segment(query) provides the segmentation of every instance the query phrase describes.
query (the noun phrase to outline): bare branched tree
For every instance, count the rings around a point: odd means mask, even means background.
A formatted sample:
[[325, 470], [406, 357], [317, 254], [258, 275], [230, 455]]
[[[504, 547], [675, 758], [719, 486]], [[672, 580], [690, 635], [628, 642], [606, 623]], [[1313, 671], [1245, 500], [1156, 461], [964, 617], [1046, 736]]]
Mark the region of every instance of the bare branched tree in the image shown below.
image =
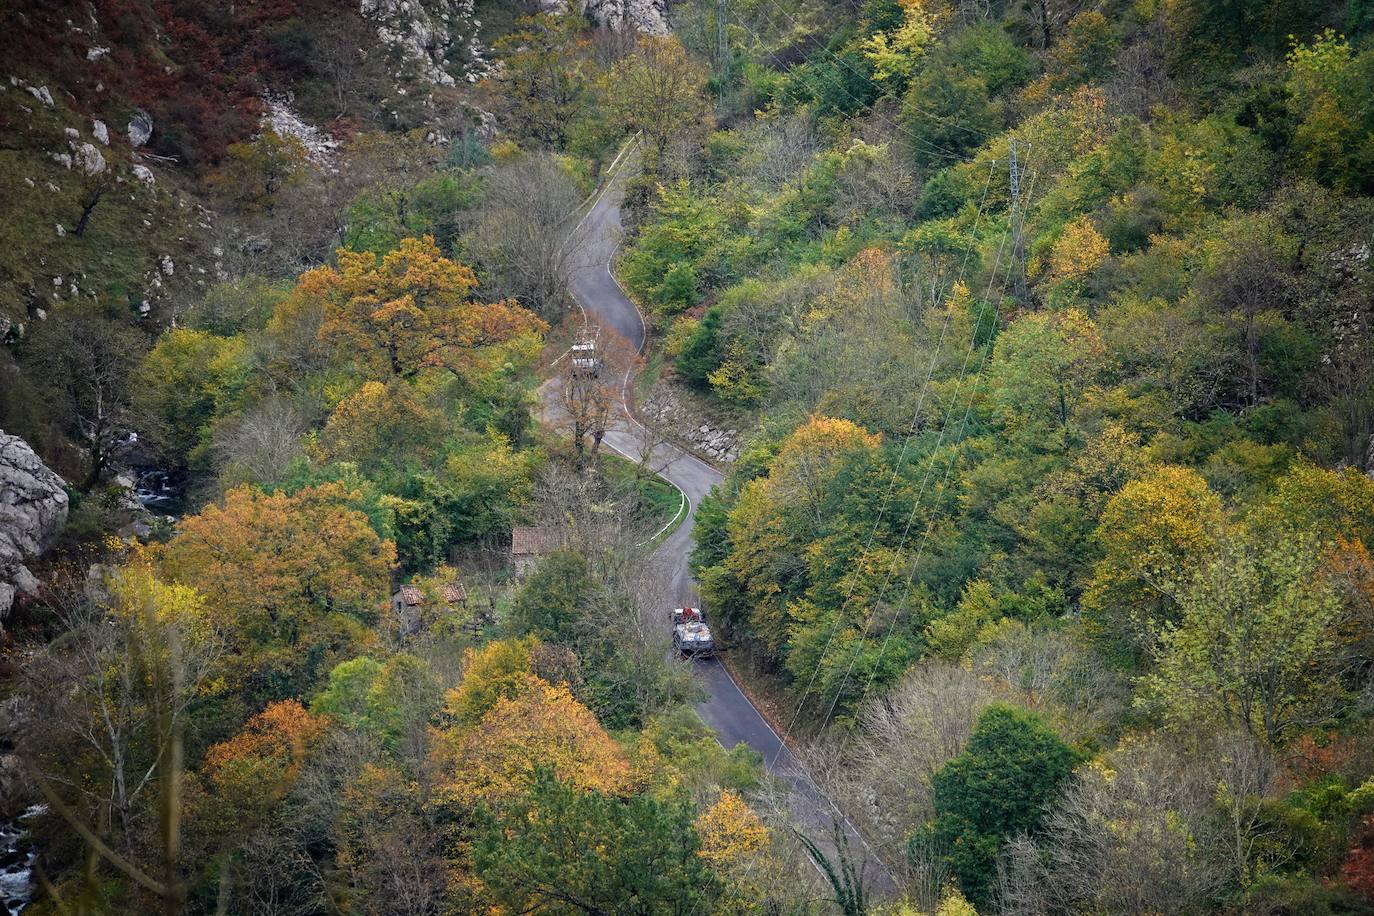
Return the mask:
[[464, 243], [488, 277], [487, 287], [490, 297], [515, 299], [548, 319], [556, 319], [568, 305], [566, 290], [579, 248], [567, 238], [581, 215], [578, 209], [579, 195], [566, 171], [551, 154], [530, 153], [498, 166], [489, 172], [484, 180], [485, 203]]
[[1110, 767], [1082, 767], [1047, 819], [1044, 838], [1013, 845], [1013, 862], [1002, 862], [1002, 894], [1012, 912], [1025, 912], [1032, 901], [1049, 899], [1051, 911], [1134, 912], [1185, 912], [1201, 910], [1233, 879], [1234, 870], [1225, 851], [1227, 838], [1217, 829], [1214, 804], [1215, 786], [1206, 767], [1168, 743], [1155, 740], [1128, 744], [1107, 760]]
[[1075, 15], [1091, 6], [1090, 0], [1022, 0], [1021, 9], [1041, 50], [1048, 49], [1054, 42], [1055, 38]]
[[556, 418], [557, 425], [571, 438], [579, 466], [584, 468], [596, 457], [607, 432], [621, 417], [625, 385], [638, 364], [639, 354], [621, 337], [607, 328], [588, 336], [595, 348], [594, 365], [590, 364], [587, 357], [574, 357], [571, 352], [561, 357], [560, 374], [558, 380], [561, 410]]
[[292, 461], [302, 453], [302, 439], [308, 428], [308, 417], [286, 397], [273, 396], [251, 407], [240, 417], [218, 431], [213, 444], [213, 453], [222, 472], [227, 471], [230, 479], [241, 477], [249, 481], [262, 482], [278, 479]]
[[756, 130], [760, 135], [760, 144], [752, 162], [754, 175], [770, 187], [776, 188], [793, 179], [811, 164], [821, 145], [812, 118], [802, 113], [790, 115], [778, 114], [760, 122]]
[[181, 859], [182, 790], [184, 733], [190, 707], [223, 652], [223, 641], [176, 605], [179, 595], [162, 592], [145, 570], [126, 569], [102, 582], [97, 569], [87, 582], [73, 575], [52, 592], [50, 606], [65, 628], [62, 638], [49, 645], [24, 669], [25, 691], [45, 715], [25, 724], [17, 745], [26, 772], [56, 815], [82, 840], [92, 864], [87, 873], [93, 881], [95, 860], [102, 860], [153, 896], [166, 914], [180, 913], [188, 892], [187, 870], [198, 866]]
[[849, 815], [860, 831], [876, 845], [890, 862], [904, 859], [906, 839], [914, 828], [933, 817], [931, 781], [936, 771], [964, 749], [978, 715], [989, 704], [1008, 695], [1008, 690], [959, 666], [934, 662], [917, 666], [883, 697], [873, 697], [859, 712], [856, 733], [842, 748], [808, 754], [812, 775]]

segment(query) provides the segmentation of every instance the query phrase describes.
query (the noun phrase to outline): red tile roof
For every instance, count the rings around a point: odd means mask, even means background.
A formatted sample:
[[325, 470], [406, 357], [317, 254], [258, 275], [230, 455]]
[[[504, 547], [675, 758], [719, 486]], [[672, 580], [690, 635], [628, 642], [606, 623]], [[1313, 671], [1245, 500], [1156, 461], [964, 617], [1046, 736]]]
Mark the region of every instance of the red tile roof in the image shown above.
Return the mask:
[[526, 556], [541, 555], [549, 552], [555, 548], [557, 544], [556, 532], [552, 529], [540, 527], [523, 527], [517, 526], [512, 528], [512, 539], [511, 552], [513, 556]]
[[[443, 586], [440, 592], [441, 598], [445, 603], [454, 604], [466, 601], [467, 597], [466, 589], [462, 583], [456, 580]], [[396, 593], [407, 606], [418, 606], [424, 604], [424, 595], [420, 589], [412, 585], [402, 585]]]

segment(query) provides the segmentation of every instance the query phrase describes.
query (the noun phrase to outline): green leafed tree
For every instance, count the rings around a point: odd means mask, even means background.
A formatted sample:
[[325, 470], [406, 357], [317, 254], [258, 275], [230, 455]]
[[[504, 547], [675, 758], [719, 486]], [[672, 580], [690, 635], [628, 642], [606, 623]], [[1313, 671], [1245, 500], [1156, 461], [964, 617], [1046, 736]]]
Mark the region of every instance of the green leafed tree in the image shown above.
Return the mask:
[[1081, 758], [1037, 715], [1005, 704], [995, 704], [982, 711], [965, 751], [950, 761], [933, 777], [932, 789], [936, 819], [918, 835], [924, 840], [934, 840], [969, 899], [979, 906], [988, 902], [996, 872], [996, 859], [1004, 841], [1013, 835], [1038, 832], [1044, 822], [1049, 805], [1058, 795]]
[[1165, 626], [1155, 651], [1156, 671], [1145, 679], [1138, 703], [1157, 712], [1165, 722], [1177, 727], [1201, 725], [1241, 729], [1270, 742], [1280, 743], [1302, 730], [1327, 721], [1341, 692], [1338, 676], [1340, 642], [1335, 631], [1341, 615], [1341, 600], [1322, 574], [1322, 556], [1315, 541], [1299, 534], [1270, 540], [1239, 538], [1228, 542], [1179, 589], [1177, 599], [1182, 613], [1179, 621]]
[[555, 914], [626, 913], [647, 916], [712, 912], [722, 887], [699, 854], [700, 842], [694, 824], [695, 808], [683, 792], [662, 799], [643, 794], [624, 799], [580, 789], [557, 780], [548, 769], [540, 769], [527, 791], [481, 814], [473, 854], [474, 867], [494, 900], [509, 911]]

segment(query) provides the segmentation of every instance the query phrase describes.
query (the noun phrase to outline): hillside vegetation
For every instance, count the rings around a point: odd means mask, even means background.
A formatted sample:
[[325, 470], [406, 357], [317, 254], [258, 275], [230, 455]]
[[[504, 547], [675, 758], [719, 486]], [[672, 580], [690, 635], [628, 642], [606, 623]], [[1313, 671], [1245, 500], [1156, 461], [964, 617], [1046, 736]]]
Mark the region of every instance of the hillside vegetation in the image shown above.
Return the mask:
[[[94, 0], [78, 9], [33, 0], [7, 10], [0, 114], [0, 429], [24, 437], [69, 484], [71, 520], [5, 623], [5, 714], [14, 734], [0, 793], [36, 850], [32, 913], [460, 914], [1370, 913], [1374, 902], [1374, 6], [1361, 0], [802, 0], [688, 0], [670, 9], [674, 35], [655, 37], [522, 3]], [[703, 683], [667, 653], [666, 614], [650, 540], [680, 505], [648, 460], [612, 459], [602, 441], [639, 355], [603, 333], [594, 377], [563, 356], [584, 325], [566, 290], [581, 262], [573, 232], [613, 161], [629, 163], [618, 278], [646, 315], [652, 386], [742, 430], [739, 457], [696, 512], [692, 569], [728, 660], [897, 881], [892, 900], [863, 892], [854, 852], [798, 836], [785, 787], [746, 746], [724, 749], [692, 710]], [[127, 477], [152, 469], [178, 482], [184, 513], [154, 516], [138, 506]]]
[[[1370, 326], [1374, 49], [1361, 3], [965, 3], [871, 0], [857, 9], [762, 2], [732, 6], [723, 61], [707, 7], [680, 30], [716, 58], [718, 123], [691, 169], [668, 170], [643, 186], [644, 220], [621, 262], [621, 276], [658, 325], [679, 379], [757, 431], [697, 523], [694, 563], [706, 599], [738, 648], [784, 690], [785, 725], [834, 745], [824, 759], [851, 810], [934, 893], [952, 877], [977, 905], [1019, 912], [1165, 910], [1338, 911], [1367, 905], [1370, 677], [1374, 340]], [[977, 749], [997, 703], [1030, 709], [1089, 759], [1068, 782], [974, 775], [977, 756], [1011, 753], [1012, 731]]]

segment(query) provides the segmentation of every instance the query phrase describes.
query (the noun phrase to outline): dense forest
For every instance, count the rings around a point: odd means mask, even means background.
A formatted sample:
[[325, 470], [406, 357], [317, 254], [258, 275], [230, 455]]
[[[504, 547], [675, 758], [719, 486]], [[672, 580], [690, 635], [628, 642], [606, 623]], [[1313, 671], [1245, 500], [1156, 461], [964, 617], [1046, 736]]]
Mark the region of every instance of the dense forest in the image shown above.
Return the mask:
[[[563, 5], [505, 0], [19, 1], [0, 40], [0, 595], [13, 605], [3, 619], [0, 791], [6, 905], [30, 914], [573, 914], [1374, 913], [1374, 3], [1360, 0], [640, 0]], [[710, 692], [696, 664], [670, 653], [663, 544], [689, 516], [692, 572], [726, 667], [833, 805], [834, 836], [815, 831], [775, 763], [745, 743], [726, 748], [697, 711]], [[569, 285], [593, 266], [587, 217], [623, 193], [609, 269], [644, 317], [646, 347], [597, 331], [597, 371], [567, 356], [595, 312]], [[670, 480], [663, 447], [710, 458], [722, 482], [697, 503]], [[638, 455], [608, 443], [610, 430], [632, 421], [647, 437]]]

